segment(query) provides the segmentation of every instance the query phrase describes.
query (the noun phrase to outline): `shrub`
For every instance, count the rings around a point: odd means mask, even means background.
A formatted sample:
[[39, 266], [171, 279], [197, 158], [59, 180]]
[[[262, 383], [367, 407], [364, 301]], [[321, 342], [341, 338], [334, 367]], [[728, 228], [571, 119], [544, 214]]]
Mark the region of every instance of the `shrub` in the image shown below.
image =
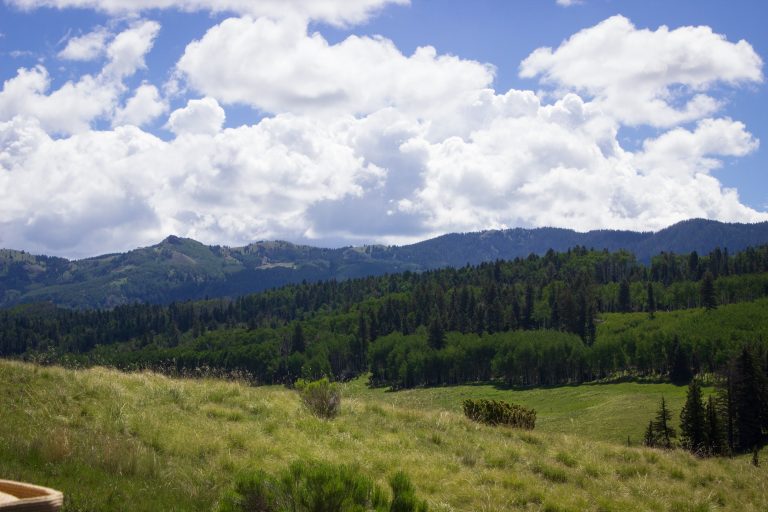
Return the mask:
[[366, 511], [387, 512], [428, 512], [426, 503], [417, 499], [412, 484], [406, 475], [399, 471], [390, 480], [393, 496], [390, 502], [380, 487], [359, 472], [357, 468], [319, 463], [296, 462], [275, 477], [261, 471], [240, 474], [234, 486], [219, 503], [218, 512], [362, 512]]
[[389, 512], [427, 512], [428, 508], [426, 502], [418, 500], [416, 497], [414, 488], [407, 476], [401, 471], [393, 475], [389, 481], [393, 494], [392, 502], [389, 508]]
[[329, 382], [328, 378], [323, 378], [319, 380], [311, 382], [301, 379], [295, 383], [295, 387], [299, 393], [303, 403], [313, 414], [319, 417], [329, 419], [338, 415], [340, 411], [341, 401], [341, 392], [338, 384]]
[[463, 402], [463, 409], [464, 413], [469, 419], [491, 425], [506, 425], [518, 428], [533, 429], [535, 425], [536, 415], [536, 411], [516, 404], [511, 404], [502, 401], [481, 399], [477, 400], [468, 399]]

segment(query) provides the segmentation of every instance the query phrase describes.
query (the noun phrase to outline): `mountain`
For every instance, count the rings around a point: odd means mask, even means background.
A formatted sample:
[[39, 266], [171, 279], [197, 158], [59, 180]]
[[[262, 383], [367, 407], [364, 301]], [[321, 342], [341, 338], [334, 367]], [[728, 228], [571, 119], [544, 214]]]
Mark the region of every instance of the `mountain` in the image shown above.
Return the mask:
[[0, 250], [0, 306], [6, 307], [30, 302], [50, 302], [71, 308], [108, 307], [135, 302], [164, 303], [181, 300], [241, 295], [305, 280], [344, 279], [408, 271], [419, 271], [448, 266], [456, 267], [480, 262], [542, 254], [549, 250], [564, 251], [576, 245], [612, 251], [623, 249], [633, 252], [640, 261], [646, 262], [662, 251], [680, 253], [695, 251], [704, 254], [718, 247], [733, 251], [768, 243], [768, 222], [752, 224], [731, 224], [699, 219], [681, 222], [656, 233], [604, 230], [583, 233], [561, 228], [511, 229], [446, 235], [407, 246], [368, 246], [331, 249], [297, 245], [280, 241], [257, 242], [243, 247], [208, 246], [194, 240], [171, 236], [156, 245], [118, 254], [111, 254], [73, 261], [62, 258], [31, 255], [22, 251]]

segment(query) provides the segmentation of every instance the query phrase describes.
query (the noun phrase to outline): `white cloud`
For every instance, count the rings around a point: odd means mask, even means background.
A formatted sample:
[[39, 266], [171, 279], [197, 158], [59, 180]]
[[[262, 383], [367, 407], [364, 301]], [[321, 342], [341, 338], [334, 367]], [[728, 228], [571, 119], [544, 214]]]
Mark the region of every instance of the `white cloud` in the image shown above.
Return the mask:
[[76, 82], [68, 82], [49, 94], [50, 78], [46, 69], [40, 66], [30, 69], [19, 69], [16, 76], [6, 81], [0, 93], [0, 120], [6, 120], [20, 114], [36, 118], [46, 130], [52, 133], [74, 133], [89, 130], [91, 121], [108, 113], [116, 101], [117, 91], [114, 84], [103, 84], [98, 79], [88, 75], [83, 76]]
[[616, 129], [592, 104], [584, 104], [576, 95], [570, 95], [553, 106], [542, 106], [536, 115], [517, 118], [500, 118], [484, 129], [476, 131], [468, 141], [453, 137], [435, 145], [413, 140], [407, 144], [405, 150], [421, 155], [427, 169], [423, 188], [411, 199], [400, 205], [404, 210], [423, 214], [431, 230], [437, 232], [519, 226], [565, 226], [577, 229], [614, 228], [640, 230], [659, 229], [681, 220], [693, 217], [715, 218], [727, 221], [749, 221], [768, 220], [768, 214], [743, 206], [734, 190], [724, 189], [708, 171], [719, 166], [721, 156], [743, 156], [757, 148], [757, 141], [738, 123], [725, 119], [702, 121], [694, 133], [679, 128], [645, 144], [644, 150], [636, 155], [622, 149], [616, 139]]
[[144, 57], [152, 48], [156, 37], [160, 30], [160, 24], [154, 21], [140, 21], [133, 24], [133, 26], [117, 35], [107, 48], [106, 52], [109, 59], [109, 63], [102, 73], [107, 76], [119, 79], [132, 75], [139, 69], [143, 69], [145, 65]]
[[[87, 131], [96, 119], [111, 117], [118, 107], [121, 96], [125, 90], [122, 80], [144, 67], [144, 56], [151, 48], [160, 26], [154, 21], [139, 21], [116, 36], [106, 49], [108, 61], [101, 73], [96, 76], [87, 74], [74, 81], [68, 81], [56, 90], [50, 91], [51, 80], [48, 72], [41, 64], [31, 69], [19, 68], [16, 76], [4, 82], [0, 95], [0, 121], [8, 120], [18, 115], [36, 118], [45, 130], [54, 134], [71, 134]], [[117, 115], [126, 115], [124, 110]]]
[[91, 32], [81, 36], [69, 39], [64, 49], [59, 52], [58, 57], [63, 60], [84, 61], [92, 61], [102, 56], [106, 50], [106, 41], [110, 34], [105, 28], [99, 28]]
[[215, 99], [207, 97], [199, 100], [190, 100], [186, 107], [177, 110], [171, 113], [167, 124], [169, 129], [178, 135], [185, 134], [204, 134], [213, 135], [220, 132], [225, 120], [225, 112]]
[[539, 48], [521, 63], [520, 76], [528, 78], [537, 77], [564, 90], [571, 90], [593, 96], [605, 112], [628, 124], [637, 125], [672, 126], [711, 115], [720, 108], [721, 102], [706, 93], [716, 83], [735, 85], [751, 82], [762, 82], [762, 60], [747, 41], [731, 43], [708, 27], [682, 27], [672, 30], [664, 25], [655, 31], [637, 28], [623, 16], [614, 16], [593, 27], [580, 31], [561, 44], [557, 49]]
[[260, 17], [282, 18], [291, 17], [321, 21], [340, 26], [360, 23], [365, 21], [378, 10], [390, 4], [408, 5], [411, 0], [229, 0], [6, 0], [20, 9], [34, 9], [42, 7], [67, 8], [83, 8], [99, 10], [112, 14], [138, 13], [152, 9], [176, 9], [184, 11], [200, 11], [223, 12]]
[[460, 104], [465, 104], [468, 95], [474, 97], [493, 82], [493, 69], [489, 66], [447, 55], [437, 55], [433, 47], [418, 48], [412, 56], [406, 57], [388, 39], [352, 36], [337, 44], [329, 44], [319, 33], [307, 34], [307, 25], [302, 22], [273, 21], [268, 19], [230, 18], [209, 30], [201, 40], [189, 44], [177, 66], [192, 88], [225, 104], [241, 103], [268, 112], [365, 114], [391, 106], [418, 116], [432, 119]]
[[569, 7], [575, 5], [579, 5], [584, 3], [583, 0], [556, 0], [557, 5], [559, 5], [565, 7]]
[[[609, 51], [603, 64], [565, 63], [560, 52], [577, 41], [602, 35], [609, 45], [625, 23], [615, 18], [574, 36], [556, 51], [534, 53], [522, 67], [556, 85], [559, 99], [525, 90], [493, 91], [493, 67], [452, 56], [441, 56], [427, 46], [406, 57], [386, 38], [351, 37], [333, 45], [297, 19], [227, 19], [187, 47], [176, 69], [184, 84], [202, 94], [169, 115], [165, 126], [176, 136], [165, 142], [137, 127], [168, 111], [161, 93], [147, 82], [130, 92], [124, 80], [141, 68], [160, 26], [140, 20], [109, 42], [103, 71], [96, 76], [85, 75], [53, 91], [45, 68], [21, 69], [0, 91], [0, 245], [77, 257], [154, 243], [171, 232], [211, 243], [242, 244], [268, 238], [403, 242], [449, 231], [548, 225], [578, 228], [657, 229], [691, 216], [733, 221], [768, 220], [768, 214], [743, 206], [735, 190], [724, 188], [716, 177], [725, 160], [755, 152], [759, 143], [738, 120], [708, 117], [722, 105], [710, 90], [713, 83], [734, 84], [761, 79], [759, 59], [750, 66], [732, 60], [750, 55], [747, 43], [733, 44], [700, 29], [691, 29], [704, 44], [658, 43], [688, 34], [688, 29], [626, 32], [638, 46], [655, 44], [674, 81], [663, 81], [655, 67], [646, 68], [647, 81]], [[638, 151], [622, 147], [618, 135], [623, 125], [638, 122], [671, 127], [646, 140]], [[226, 104], [246, 104], [275, 115], [252, 124], [225, 130]], [[622, 111], [617, 100], [620, 86], [635, 87], [638, 102]], [[732, 58], [728, 63], [710, 62], [702, 53], [713, 52]], [[95, 119], [112, 120], [112, 130], [92, 130]], [[687, 88], [683, 107], [674, 95], [679, 82]], [[640, 63], [651, 65], [642, 48], [635, 49]], [[577, 70], [599, 71], [604, 75], [582, 77]], [[684, 119], [696, 119], [694, 127], [674, 125]], [[615, 52], [628, 59], [628, 46]], [[637, 117], [642, 105], [649, 119]]]
[[706, 174], [720, 166], [721, 162], [710, 155], [716, 155], [738, 157], [744, 156], [756, 150], [760, 143], [747, 131], [744, 124], [727, 119], [706, 119], [699, 122], [694, 132], [679, 127], [669, 131], [654, 139], [645, 140], [642, 151], [636, 157], [637, 165], [647, 172], [662, 172], [666, 176], [672, 177], [681, 175]]
[[305, 211], [314, 203], [363, 193], [363, 186], [383, 171], [365, 162], [347, 145], [352, 118], [329, 123], [285, 115], [266, 120], [255, 126], [224, 130], [216, 134], [196, 134], [165, 142], [132, 126], [119, 127], [112, 131], [92, 131], [61, 139], [51, 139], [35, 120], [18, 116], [0, 125], [0, 245], [7, 247], [23, 247], [44, 252], [81, 256], [103, 251], [105, 247], [123, 250], [155, 241], [172, 232], [215, 243], [223, 240], [244, 243], [254, 239], [288, 235], [294, 238], [302, 236], [309, 224]]
[[168, 107], [167, 103], [161, 98], [158, 90], [155, 86], [147, 84], [143, 84], [136, 89], [134, 94], [126, 103], [124, 107], [117, 110], [112, 121], [113, 126], [128, 124], [136, 126], [141, 126], [154, 120], [167, 111]]

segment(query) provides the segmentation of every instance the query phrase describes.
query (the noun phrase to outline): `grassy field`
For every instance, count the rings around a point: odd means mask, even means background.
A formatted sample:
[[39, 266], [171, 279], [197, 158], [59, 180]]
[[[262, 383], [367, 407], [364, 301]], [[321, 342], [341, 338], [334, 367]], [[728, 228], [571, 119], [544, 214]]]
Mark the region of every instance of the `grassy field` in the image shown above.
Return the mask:
[[[644, 511], [768, 510], [768, 463], [755, 469], [748, 458], [701, 460], [681, 451], [666, 452], [622, 445], [627, 432], [639, 432], [653, 411], [662, 391], [677, 412], [684, 390], [665, 385], [637, 384], [596, 385], [513, 392], [486, 386], [432, 389], [393, 393], [368, 389], [359, 381], [347, 385], [341, 416], [331, 421], [318, 420], [303, 409], [295, 392], [277, 387], [255, 388], [239, 383], [210, 380], [175, 380], [149, 373], [128, 374], [102, 369], [75, 371], [0, 361], [0, 476], [32, 481], [63, 490], [67, 496], [66, 511], [153, 511], [210, 510], [238, 471], [249, 466], [276, 472], [298, 458], [352, 464], [384, 486], [388, 475], [402, 468], [434, 511], [497, 511], [508, 510], [555, 511]], [[459, 402], [466, 396], [504, 398], [538, 408], [540, 424], [534, 433], [482, 426], [468, 421], [459, 412]]]
[[[506, 389], [488, 385], [457, 386], [406, 390], [391, 392], [384, 389], [369, 389], [362, 378], [346, 385], [346, 395], [395, 407], [423, 410], [444, 411], [460, 414], [463, 400], [469, 398], [481, 398], [503, 400], [534, 408], [537, 412], [537, 431], [555, 434], [562, 433], [574, 434], [594, 440], [626, 444], [628, 435], [632, 444], [639, 444], [649, 421], [657, 410], [662, 396], [666, 399], [677, 420], [685, 398], [687, 387], [668, 384], [625, 382], [608, 384], [592, 384], [526, 389]], [[705, 395], [713, 392], [712, 388], [704, 388]]]

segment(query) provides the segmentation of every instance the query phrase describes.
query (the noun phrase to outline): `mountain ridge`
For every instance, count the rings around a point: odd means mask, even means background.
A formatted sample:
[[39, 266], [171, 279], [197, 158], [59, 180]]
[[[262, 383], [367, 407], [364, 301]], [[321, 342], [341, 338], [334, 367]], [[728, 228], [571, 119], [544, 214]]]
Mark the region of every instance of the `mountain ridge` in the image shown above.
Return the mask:
[[277, 240], [255, 242], [241, 247], [209, 246], [195, 240], [171, 235], [155, 245], [77, 260], [40, 255], [0, 248], [0, 308], [33, 302], [50, 302], [71, 308], [110, 307], [135, 302], [166, 303], [170, 301], [242, 295], [297, 282], [355, 278], [407, 271], [421, 271], [443, 267], [456, 267], [488, 261], [545, 254], [548, 250], [561, 251], [577, 246], [613, 251], [625, 249], [647, 264], [659, 252], [688, 253], [694, 251], [704, 254], [718, 247], [734, 251], [768, 242], [768, 222], [750, 224], [726, 223], [702, 219], [690, 219], [655, 232], [639, 232], [616, 230], [597, 230], [581, 232], [563, 228], [546, 227], [529, 229], [517, 228], [466, 233], [452, 233], [404, 246], [371, 245], [323, 248]]

